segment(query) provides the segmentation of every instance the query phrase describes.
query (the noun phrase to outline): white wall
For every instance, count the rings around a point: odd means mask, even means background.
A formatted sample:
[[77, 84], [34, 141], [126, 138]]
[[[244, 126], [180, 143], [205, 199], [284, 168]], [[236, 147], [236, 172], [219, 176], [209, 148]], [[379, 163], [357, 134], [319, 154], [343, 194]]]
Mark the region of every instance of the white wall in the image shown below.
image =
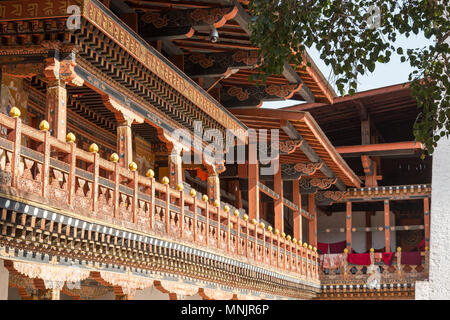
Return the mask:
[[8, 294], [9, 272], [4, 266], [4, 262], [1, 258], [0, 260], [0, 300], [8, 300]]
[[[346, 239], [346, 232], [323, 232], [328, 228], [332, 229], [341, 228], [345, 230], [346, 222], [346, 212], [334, 212], [330, 217], [321, 212], [319, 212], [318, 219], [318, 242], [329, 243], [333, 243], [347, 240]], [[366, 252], [366, 232], [352, 232], [352, 248], [357, 252]], [[385, 243], [384, 230], [382, 231], [372, 232], [372, 248], [379, 249], [385, 247]], [[365, 212], [354, 211], [352, 214], [352, 227], [366, 227]], [[375, 215], [371, 217], [371, 227], [384, 227], [384, 211], [377, 211]], [[395, 232], [391, 230], [391, 251], [395, 251], [396, 247], [396, 239]], [[395, 223], [394, 215], [391, 211], [390, 215], [391, 225]]]

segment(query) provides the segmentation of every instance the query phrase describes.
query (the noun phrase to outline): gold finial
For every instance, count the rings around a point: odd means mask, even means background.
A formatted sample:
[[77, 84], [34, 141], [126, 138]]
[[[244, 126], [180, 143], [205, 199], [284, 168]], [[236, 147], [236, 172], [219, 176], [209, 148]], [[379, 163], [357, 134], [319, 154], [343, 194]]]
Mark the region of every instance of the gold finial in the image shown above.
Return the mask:
[[74, 143], [76, 139], [75, 135], [71, 132], [69, 132], [66, 136], [66, 142], [70, 143]]
[[146, 173], [146, 176], [149, 178], [154, 178], [155, 174], [154, 170], [150, 169], [148, 169]]
[[270, 233], [271, 231], [272, 233], [273, 227], [269, 225], [267, 228], [267, 229]]
[[313, 247], [313, 252], [317, 252], [317, 248], [315, 247]]
[[297, 239], [294, 237], [292, 240], [292, 241], [295, 245], [297, 243]]
[[117, 153], [112, 153], [110, 156], [110, 161], [115, 163], [119, 161], [119, 157]]
[[162, 183], [166, 185], [169, 184], [170, 181], [168, 177], [164, 176], [161, 181]]
[[205, 202], [207, 202], [209, 198], [208, 197], [205, 193], [202, 197], [202, 200]]
[[195, 197], [196, 195], [197, 194], [195, 189], [191, 189], [189, 193], [191, 197]]
[[240, 213], [239, 210], [236, 209], [236, 211], [235, 209], [233, 213], [235, 217], [238, 217]]
[[289, 235], [287, 235], [286, 238], [289, 242], [291, 240], [291, 236]]
[[42, 131], [48, 131], [49, 129], [49, 124], [46, 120], [42, 120], [39, 125], [39, 129]]
[[230, 211], [230, 207], [227, 205], [225, 205], [223, 210], [228, 213]]
[[11, 109], [9, 113], [11, 117], [16, 118], [21, 116], [21, 112], [19, 108], [15, 107], [11, 108]]
[[304, 249], [305, 247], [306, 249], [308, 245], [305, 241], [303, 244]]
[[128, 168], [129, 166], [129, 170], [132, 171], [136, 171], [137, 169], [137, 164], [134, 162], [130, 162]]
[[310, 250], [312, 250], [312, 245], [309, 245], [308, 248]]
[[257, 220], [256, 219], [252, 219], [251, 222], [254, 226], [255, 225], [257, 224]]
[[370, 248], [370, 252], [373, 253], [374, 252], [374, 248]]
[[344, 253], [348, 253], [348, 249], [346, 247], [344, 250]]
[[260, 228], [264, 229], [265, 228], [265, 224], [262, 222], [259, 224]]
[[216, 201], [215, 199], [213, 203], [214, 207], [219, 207], [220, 205], [220, 201], [216, 199]]
[[89, 151], [92, 153], [97, 153], [99, 150], [98, 145], [94, 143], [92, 143], [89, 148]]
[[279, 233], [280, 233], [278, 229], [275, 229], [274, 233], [277, 235], [279, 235]]
[[176, 185], [176, 189], [179, 191], [183, 191], [184, 187], [185, 186], [181, 183], [179, 183]]
[[282, 232], [281, 235], [284, 239], [286, 236], [285, 232]]
[[401, 247], [397, 247], [397, 252], [401, 252], [402, 250], [402, 248]]
[[249, 217], [247, 216], [249, 215], [245, 214], [243, 216], [244, 221], [247, 221]]

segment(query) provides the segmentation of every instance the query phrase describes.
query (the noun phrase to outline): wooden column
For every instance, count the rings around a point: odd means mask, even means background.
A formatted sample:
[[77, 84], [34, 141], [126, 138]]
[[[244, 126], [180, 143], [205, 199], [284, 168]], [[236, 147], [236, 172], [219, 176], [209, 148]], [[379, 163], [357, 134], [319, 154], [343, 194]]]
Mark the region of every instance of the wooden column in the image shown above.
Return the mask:
[[429, 198], [425, 198], [424, 201], [424, 225], [425, 231], [424, 229], [425, 235], [425, 246], [429, 248], [430, 244], [430, 205]]
[[181, 147], [175, 146], [174, 146], [171, 151], [169, 155], [168, 163], [169, 173], [170, 186], [174, 188], [177, 184], [182, 183], [182, 166]]
[[284, 232], [284, 216], [283, 193], [283, 182], [281, 172], [281, 168], [279, 168], [279, 170], [275, 173], [274, 178], [274, 192], [278, 194], [279, 195], [279, 199], [274, 199], [274, 200], [275, 228], [279, 230], [281, 234], [282, 233]]
[[385, 233], [385, 247], [386, 252], [390, 252], [391, 251], [390, 246], [390, 211], [389, 200], [385, 200], [384, 203], [384, 221], [385, 227], [384, 225]]
[[217, 199], [220, 203], [220, 181], [218, 173], [208, 174], [207, 185], [207, 194], [209, 199], [213, 202]]
[[293, 183], [293, 202], [299, 209], [298, 211], [294, 211], [293, 218], [294, 232], [294, 236], [298, 241], [302, 242], [302, 222], [301, 207], [302, 209], [301, 202], [301, 197], [299, 184], [299, 180], [294, 180]]
[[352, 204], [349, 200], [346, 204], [346, 246], [348, 250], [348, 254], [352, 252], [352, 209]]
[[62, 141], [65, 141], [66, 133], [67, 111], [67, 91], [65, 85], [66, 84], [59, 80], [49, 81], [46, 91], [46, 118], [49, 123], [50, 131], [51, 135]]
[[259, 163], [252, 164], [250, 162], [248, 165], [248, 210], [249, 220], [255, 219], [259, 221], [260, 196], [258, 182], [259, 184]]
[[120, 166], [128, 168], [129, 163], [133, 161], [133, 150], [132, 139], [131, 120], [129, 121], [125, 120], [117, 124], [117, 145], [119, 157], [119, 162]]
[[317, 216], [315, 200], [315, 194], [308, 194], [308, 212], [313, 215], [313, 220], [310, 220], [308, 226], [308, 235], [309, 239], [308, 240], [308, 244], [317, 247]]

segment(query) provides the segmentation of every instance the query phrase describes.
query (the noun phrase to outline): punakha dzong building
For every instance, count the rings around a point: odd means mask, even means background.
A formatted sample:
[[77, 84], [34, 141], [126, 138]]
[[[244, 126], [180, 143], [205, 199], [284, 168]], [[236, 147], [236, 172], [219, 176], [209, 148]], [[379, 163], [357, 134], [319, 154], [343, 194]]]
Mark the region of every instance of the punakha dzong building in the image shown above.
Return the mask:
[[[0, 116], [0, 299], [413, 299], [415, 282], [428, 279], [430, 229], [431, 157], [422, 157], [425, 148], [413, 139], [412, 126], [419, 112], [407, 86], [397, 85], [338, 98], [310, 57], [305, 52], [306, 69], [285, 64], [282, 75], [269, 77], [262, 85], [250, 77], [257, 74], [258, 48], [251, 44], [247, 0], [194, 1], [74, 0], [21, 0], [0, 2], [1, 111]], [[224, 154], [237, 151], [236, 142], [245, 147], [245, 162], [218, 163], [204, 156], [200, 163], [184, 161], [184, 151], [200, 156], [209, 143], [203, 141], [186, 147], [173, 134], [181, 130], [193, 139], [200, 126], [200, 137], [213, 128], [225, 138], [230, 130], [237, 133], [224, 147]], [[277, 144], [268, 133], [265, 146], [268, 154], [276, 149], [279, 168], [273, 175], [263, 173], [267, 163], [250, 161], [251, 150], [261, 151], [248, 134], [262, 129], [279, 131]], [[278, 101], [288, 98], [305, 103], [277, 110], [260, 108], [263, 101]]]

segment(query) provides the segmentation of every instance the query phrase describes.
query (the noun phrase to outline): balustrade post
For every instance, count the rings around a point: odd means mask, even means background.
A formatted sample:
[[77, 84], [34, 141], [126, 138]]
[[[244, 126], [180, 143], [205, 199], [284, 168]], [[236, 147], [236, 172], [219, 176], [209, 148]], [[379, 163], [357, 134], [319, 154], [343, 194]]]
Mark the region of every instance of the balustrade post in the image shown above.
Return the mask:
[[254, 249], [253, 247], [254, 255], [254, 260], [257, 261], [257, 249], [258, 235], [257, 224], [255, 223], [251, 223], [253, 224], [255, 229], [254, 234]]
[[150, 220], [150, 229], [153, 230], [154, 228], [154, 220], [156, 208], [155, 197], [156, 199], [155, 192], [155, 179], [153, 176], [149, 179], [151, 179], [151, 201]]
[[209, 243], [209, 234], [210, 236], [209, 227], [209, 205], [208, 200], [206, 200], [205, 207], [205, 215], [206, 215], [205, 219], [206, 223], [205, 221], [206, 229], [205, 227], [206, 232], [205, 237], [206, 235], [206, 244], [208, 247]]
[[194, 242], [197, 241], [197, 198], [194, 194], [193, 199], [193, 234]]
[[343, 270], [343, 274], [344, 280], [347, 276], [348, 272], [348, 250], [346, 247], [344, 250], [344, 261]]
[[217, 210], [217, 248], [219, 249], [221, 248], [220, 244], [221, 242], [221, 238], [220, 233], [221, 235], [221, 230], [220, 207], [220, 203], [219, 206], [216, 206]]
[[280, 246], [281, 248], [280, 241], [280, 236], [278, 231], [277, 233], [278, 229], [276, 229], [277, 239], [277, 267], [280, 268]]
[[[18, 115], [14, 115], [14, 121], [15, 119], [14, 127], [8, 135], [8, 139], [13, 141], [13, 149], [11, 163], [11, 186], [16, 188], [19, 175], [20, 160], [21, 144], [21, 132], [22, 122], [20, 118], [20, 111], [18, 111], [18, 108], [14, 108], [17, 109]], [[12, 108], [10, 114], [14, 113]]]
[[400, 278], [404, 277], [403, 276], [403, 273], [401, 257], [401, 247], [398, 247], [396, 252], [397, 262], [397, 272]]
[[249, 250], [248, 248], [249, 236], [248, 219], [245, 219], [246, 235], [246, 247], [245, 251], [247, 259], [249, 256]]
[[[270, 252], [269, 250], [270, 254], [270, 264], [272, 267], [273, 263], [273, 234], [271, 231], [270, 236]], [[272, 228], [271, 226], [270, 228]]]
[[41, 129], [43, 134], [43, 141], [42, 143], [38, 149], [43, 155], [43, 159], [41, 177], [41, 183], [42, 187], [41, 194], [43, 198], [47, 198], [49, 181], [50, 169], [50, 142], [49, 140], [50, 134], [48, 130], [48, 127], [44, 127], [46, 128]]
[[139, 178], [138, 172], [135, 168], [133, 171], [133, 183], [132, 181], [133, 193], [132, 212], [132, 221], [134, 225], [138, 219], [136, 219], [138, 207], [138, 194], [139, 190], [138, 181], [138, 176]]
[[266, 248], [265, 243], [266, 245], [265, 229], [263, 225], [262, 227], [262, 233], [263, 239], [262, 243], [263, 249], [262, 248], [263, 254], [263, 262], [266, 263], [266, 255], [265, 250]]
[[114, 166], [114, 187], [113, 206], [113, 217], [116, 218], [119, 216], [119, 199], [120, 193], [119, 195], [120, 175], [120, 165], [118, 161], [115, 161]]
[[185, 219], [184, 212], [184, 200], [185, 202], [184, 192], [182, 188], [179, 192], [180, 192], [179, 202], [180, 210], [180, 220], [179, 224], [180, 230], [180, 239], [184, 238], [183, 237], [184, 231], [184, 217]]
[[236, 254], [239, 255], [239, 251], [240, 237], [240, 219], [239, 215], [236, 215]]
[[70, 165], [68, 180], [68, 204], [72, 206], [73, 199], [75, 192], [76, 168], [76, 146], [73, 140], [71, 143], [70, 141], [70, 153], [68, 157], [69, 167]]
[[228, 223], [227, 224], [227, 252], [229, 253], [231, 250], [231, 219], [231, 215], [228, 208], [228, 210], [226, 210], [227, 214], [227, 219]]
[[98, 190], [99, 170], [99, 156], [98, 152], [96, 152], [92, 155], [94, 155], [93, 169], [93, 173], [92, 194], [92, 210], [94, 214], [97, 212], [98, 202]]
[[170, 188], [169, 184], [165, 184], [166, 199], [165, 200], [166, 202], [165, 215], [166, 233], [169, 234], [170, 226]]

